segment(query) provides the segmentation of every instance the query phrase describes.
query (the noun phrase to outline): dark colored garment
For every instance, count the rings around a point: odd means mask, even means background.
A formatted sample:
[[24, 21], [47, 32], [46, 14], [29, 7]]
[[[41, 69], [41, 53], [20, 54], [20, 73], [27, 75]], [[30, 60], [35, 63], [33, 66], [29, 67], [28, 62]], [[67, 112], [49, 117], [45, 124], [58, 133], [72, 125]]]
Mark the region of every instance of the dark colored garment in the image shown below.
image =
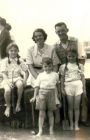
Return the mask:
[[58, 44], [56, 44], [55, 49], [57, 55], [61, 62], [61, 64], [67, 63], [66, 62], [67, 53], [73, 50], [76, 50], [77, 55], [78, 53], [77, 48], [78, 46], [77, 41], [73, 40], [68, 40], [68, 45], [66, 49], [63, 48], [62, 43]]
[[0, 51], [1, 59], [5, 58], [7, 56], [6, 51], [6, 49], [8, 45], [11, 41], [11, 38], [8, 30], [6, 29], [5, 29], [1, 32], [0, 37]]

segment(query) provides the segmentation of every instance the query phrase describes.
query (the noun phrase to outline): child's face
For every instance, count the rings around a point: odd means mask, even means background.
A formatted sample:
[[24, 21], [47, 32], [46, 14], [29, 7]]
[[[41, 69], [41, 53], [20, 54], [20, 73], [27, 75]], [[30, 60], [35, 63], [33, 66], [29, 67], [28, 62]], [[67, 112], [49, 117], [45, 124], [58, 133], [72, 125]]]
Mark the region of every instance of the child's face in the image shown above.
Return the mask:
[[45, 62], [43, 65], [43, 70], [47, 72], [45, 73], [50, 73], [53, 69], [53, 65], [51, 64], [47, 65]]
[[77, 57], [75, 53], [71, 53], [67, 55], [67, 58], [69, 62], [76, 62], [76, 57]]
[[9, 49], [8, 53], [10, 58], [16, 58], [18, 54], [18, 49], [13, 46], [11, 46], [13, 47]]

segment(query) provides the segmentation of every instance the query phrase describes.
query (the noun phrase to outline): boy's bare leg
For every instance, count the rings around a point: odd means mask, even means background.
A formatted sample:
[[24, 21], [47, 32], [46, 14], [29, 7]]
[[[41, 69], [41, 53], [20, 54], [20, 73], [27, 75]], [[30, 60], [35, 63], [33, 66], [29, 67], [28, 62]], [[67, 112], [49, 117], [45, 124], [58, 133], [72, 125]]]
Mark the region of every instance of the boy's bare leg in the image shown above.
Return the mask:
[[40, 110], [39, 113], [39, 131], [37, 135], [35, 136], [41, 136], [43, 132], [43, 127], [45, 116], [45, 111], [44, 110]]
[[49, 132], [50, 130], [50, 135], [53, 135], [54, 133], [53, 129], [54, 127], [54, 118], [53, 111], [48, 111], [49, 123], [50, 127]]

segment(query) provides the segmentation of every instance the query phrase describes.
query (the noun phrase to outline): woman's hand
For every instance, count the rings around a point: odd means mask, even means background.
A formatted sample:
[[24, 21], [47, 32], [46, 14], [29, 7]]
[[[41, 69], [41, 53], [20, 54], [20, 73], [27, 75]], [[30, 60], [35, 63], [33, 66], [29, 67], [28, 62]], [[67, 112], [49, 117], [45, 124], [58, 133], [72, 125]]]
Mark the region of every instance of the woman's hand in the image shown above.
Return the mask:
[[30, 99], [30, 103], [35, 102], [36, 98], [34, 97]]

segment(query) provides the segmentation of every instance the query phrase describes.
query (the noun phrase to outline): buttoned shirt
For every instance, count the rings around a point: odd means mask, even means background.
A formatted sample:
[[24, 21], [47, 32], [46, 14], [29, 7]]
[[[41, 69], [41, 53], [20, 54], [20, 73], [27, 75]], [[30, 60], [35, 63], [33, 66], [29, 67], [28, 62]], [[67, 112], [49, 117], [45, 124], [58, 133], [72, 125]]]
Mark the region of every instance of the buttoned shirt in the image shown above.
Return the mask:
[[[33, 67], [37, 73], [37, 74], [41, 73], [42, 69], [42, 58], [44, 57], [48, 57], [52, 58], [52, 54], [53, 46], [52, 46], [45, 44], [44, 45], [44, 46], [41, 50], [40, 48], [40, 52], [37, 45], [35, 43], [35, 45], [31, 47], [28, 49], [26, 61], [27, 65], [32, 64], [33, 66]], [[29, 84], [34, 87], [35, 79], [32, 75], [31, 73], [30, 73], [27, 84]]]

